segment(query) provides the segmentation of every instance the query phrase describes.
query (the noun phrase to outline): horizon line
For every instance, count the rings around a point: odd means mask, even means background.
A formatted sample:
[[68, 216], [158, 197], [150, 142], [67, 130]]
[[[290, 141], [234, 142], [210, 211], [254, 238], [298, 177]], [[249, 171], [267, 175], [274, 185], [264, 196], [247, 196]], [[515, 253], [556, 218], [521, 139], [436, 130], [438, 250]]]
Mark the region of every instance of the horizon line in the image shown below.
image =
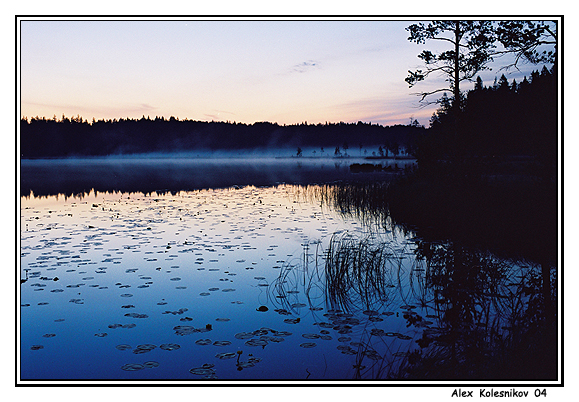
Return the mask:
[[[99, 122], [120, 121], [136, 120], [134, 121], [147, 120], [152, 121], [156, 120], [171, 121], [171, 119], [181, 122], [223, 123], [228, 124], [240, 124], [249, 126], [257, 124], [267, 123], [281, 127], [288, 126], [299, 126], [304, 125], [309, 126], [328, 125], [351, 124], [360, 124], [385, 127], [404, 126], [412, 126], [412, 122], [406, 124], [398, 123], [390, 125], [384, 125], [379, 123], [367, 122], [361, 120], [348, 122], [344, 121], [334, 122], [329, 121], [314, 123], [310, 123], [306, 120], [300, 123], [284, 124], [265, 120], [261, 121], [256, 121], [249, 123], [233, 120], [204, 120], [190, 119], [186, 117], [182, 119], [172, 115], [168, 118], [163, 115], [152, 117], [143, 115], [139, 118], [133, 117], [104, 118], [96, 119], [93, 115], [92, 120], [85, 119], [79, 114], [68, 117], [63, 113], [61, 119], [57, 118], [55, 113], [50, 119], [45, 116], [41, 117], [37, 115], [32, 117], [21, 115], [20, 120], [29, 122], [33, 120], [41, 120], [58, 122], [62, 122], [66, 119], [77, 122], [91, 124]], [[425, 127], [423, 124], [419, 126]], [[417, 121], [415, 118], [413, 121]]]

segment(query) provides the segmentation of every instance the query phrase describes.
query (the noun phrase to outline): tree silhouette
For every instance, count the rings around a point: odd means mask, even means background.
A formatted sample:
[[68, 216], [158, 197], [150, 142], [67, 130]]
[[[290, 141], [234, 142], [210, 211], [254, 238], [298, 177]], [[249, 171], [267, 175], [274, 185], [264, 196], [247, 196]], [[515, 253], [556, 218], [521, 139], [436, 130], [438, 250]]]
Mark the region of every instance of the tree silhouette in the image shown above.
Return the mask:
[[344, 155], [347, 156], [347, 151], [349, 148], [348, 143], [346, 142], [344, 142], [343, 146], [342, 144], [342, 149], [344, 149]]
[[[158, 116], [153, 119], [144, 116], [140, 119], [86, 120], [78, 115], [72, 118], [63, 116], [61, 120], [36, 117], [21, 119], [20, 144], [22, 158], [29, 158], [139, 154], [154, 152], [192, 152], [220, 150], [237, 150], [294, 149], [307, 147], [320, 149], [322, 156], [327, 155], [324, 148], [331, 144], [340, 143], [344, 144], [361, 140], [369, 144], [379, 144], [391, 139], [405, 146], [424, 129], [406, 125], [385, 126], [363, 123], [337, 123], [310, 125], [303, 124], [283, 126], [268, 122], [258, 122], [253, 124], [197, 121], [171, 117], [167, 119]], [[342, 152], [339, 146], [337, 156], [341, 156]]]
[[503, 74], [491, 87], [485, 87], [479, 76], [473, 89], [466, 94], [461, 113], [461, 137], [454, 137], [448, 133], [453, 133], [453, 114], [447, 97], [443, 96], [440, 102], [441, 107], [431, 116], [428, 141], [422, 140], [419, 163], [425, 158], [445, 158], [444, 153], [454, 147], [459, 149], [462, 157], [512, 155], [542, 157], [543, 163], [551, 165], [557, 161], [557, 81], [555, 68], [550, 70], [543, 68], [541, 72], [534, 71], [529, 79], [525, 76], [519, 85], [515, 80], [511, 85]]
[[409, 75], [405, 80], [411, 87], [435, 73], [439, 73], [444, 76], [448, 86], [443, 88], [439, 88], [432, 91], [419, 93], [423, 102], [427, 96], [437, 93], [449, 91], [453, 94], [453, 105], [456, 114], [460, 109], [460, 82], [467, 80], [471, 80], [491, 62], [496, 39], [492, 21], [433, 21], [427, 24], [422, 23], [414, 24], [405, 29], [410, 33], [408, 40], [422, 45], [429, 40], [443, 41], [449, 43], [451, 49], [436, 54], [429, 50], [425, 50], [417, 56], [425, 62], [425, 69], [419, 69], [415, 71], [409, 71]]
[[515, 59], [513, 63], [507, 66], [507, 68], [513, 67], [517, 68], [522, 59], [535, 64], [545, 63], [550, 64], [556, 64], [557, 54], [557, 21], [547, 23], [543, 21], [499, 21], [496, 31], [498, 41], [503, 45], [505, 49], [502, 53], [515, 53]]
[[[528, 21], [433, 21], [427, 24], [423, 23], [414, 24], [406, 28], [410, 35], [407, 40], [421, 44], [431, 40], [449, 42], [450, 49], [436, 54], [426, 49], [417, 56], [425, 62], [425, 69], [410, 71], [406, 81], [412, 87], [434, 73], [442, 73], [448, 83], [448, 87], [419, 93], [422, 102], [429, 95], [446, 91], [453, 93], [452, 101], [456, 111], [460, 109], [461, 96], [460, 85], [462, 81], [470, 81], [492, 61], [494, 57], [510, 54], [515, 54], [515, 60], [503, 68], [517, 67], [522, 60], [537, 64], [557, 64], [557, 22]], [[501, 48], [496, 47], [500, 44]]]

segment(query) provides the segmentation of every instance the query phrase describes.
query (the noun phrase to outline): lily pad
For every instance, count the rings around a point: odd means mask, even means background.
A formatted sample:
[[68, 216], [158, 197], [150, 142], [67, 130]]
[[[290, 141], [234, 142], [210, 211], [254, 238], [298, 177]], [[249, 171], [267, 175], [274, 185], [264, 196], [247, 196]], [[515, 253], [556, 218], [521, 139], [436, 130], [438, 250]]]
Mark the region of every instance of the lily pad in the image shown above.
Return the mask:
[[132, 318], [140, 318], [140, 319], [144, 318], [148, 318], [148, 315], [144, 314], [134, 313], [128, 313], [124, 315]]
[[199, 367], [197, 368], [193, 368], [189, 370], [190, 373], [196, 375], [202, 375], [206, 376], [208, 375], [215, 374], [215, 370], [211, 368]]
[[233, 352], [225, 352], [223, 353], [217, 353], [215, 357], [222, 360], [226, 359], [230, 359], [236, 357], [237, 354]]
[[150, 351], [151, 350], [155, 349], [157, 346], [153, 344], [142, 344], [137, 346], [137, 349], [146, 350]]
[[284, 338], [275, 336], [274, 337], [270, 336], [264, 336], [259, 338], [267, 341], [270, 342], [272, 342], [279, 343], [285, 340]]
[[213, 342], [213, 345], [216, 346], [227, 346], [231, 345], [231, 342], [229, 341], [217, 341]]
[[145, 366], [141, 364], [126, 364], [122, 366], [121, 369], [125, 371], [137, 371], [145, 368]]
[[253, 337], [254, 336], [253, 333], [245, 332], [241, 332], [236, 334], [233, 336], [237, 339], [249, 339]]
[[316, 324], [318, 325], [318, 326], [322, 328], [333, 328], [334, 326], [335, 325], [330, 323], [324, 322], [320, 322]]
[[200, 332], [199, 330], [191, 326], [176, 326], [172, 329], [175, 330], [176, 334], [182, 336], [187, 335], [191, 335], [189, 334]]
[[176, 350], [180, 348], [180, 345], [173, 343], [168, 343], [166, 344], [161, 344], [159, 347], [160, 349], [169, 351]]
[[316, 339], [320, 338], [320, 335], [315, 333], [305, 333], [307, 334], [302, 334], [302, 338], [303, 337], [307, 339]]
[[289, 318], [288, 319], [284, 319], [284, 323], [291, 324], [296, 324], [300, 322], [300, 318], [294, 318], [296, 319]]
[[247, 341], [244, 343], [248, 346], [256, 347], [259, 346], [265, 347], [268, 343], [266, 340], [258, 339], [251, 339]]
[[380, 360], [381, 358], [379, 354], [376, 351], [372, 350], [367, 350], [363, 352], [362, 353], [362, 354], [372, 360]]

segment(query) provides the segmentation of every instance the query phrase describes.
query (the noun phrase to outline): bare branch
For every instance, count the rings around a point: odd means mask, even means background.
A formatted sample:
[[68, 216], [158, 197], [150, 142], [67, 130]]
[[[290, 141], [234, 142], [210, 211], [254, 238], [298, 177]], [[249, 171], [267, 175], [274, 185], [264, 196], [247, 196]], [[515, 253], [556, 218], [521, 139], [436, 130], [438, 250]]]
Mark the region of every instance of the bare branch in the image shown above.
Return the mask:
[[432, 95], [436, 93], [445, 92], [449, 92], [452, 90], [449, 88], [441, 88], [433, 91], [427, 92], [412, 93], [411, 95], [417, 96], [421, 96], [420, 102], [421, 102], [428, 96]]

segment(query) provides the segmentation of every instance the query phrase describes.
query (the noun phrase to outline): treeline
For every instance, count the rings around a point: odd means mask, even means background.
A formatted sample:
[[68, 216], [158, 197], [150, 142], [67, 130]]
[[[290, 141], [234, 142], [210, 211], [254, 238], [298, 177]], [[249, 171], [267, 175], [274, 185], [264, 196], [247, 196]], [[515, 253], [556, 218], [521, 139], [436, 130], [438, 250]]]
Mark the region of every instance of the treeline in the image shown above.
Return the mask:
[[461, 100], [460, 115], [456, 116], [447, 97], [443, 96], [440, 102], [441, 107], [431, 118], [428, 132], [421, 141], [419, 154], [423, 160], [438, 159], [490, 157], [519, 156], [534, 157], [552, 163], [557, 161], [558, 130], [557, 77], [555, 70], [544, 67], [541, 72], [534, 71], [529, 78], [525, 77], [520, 83], [515, 80], [510, 81], [503, 75], [490, 86], [485, 86], [482, 80], [478, 77], [473, 90], [469, 91]]
[[536, 71], [520, 82], [508, 81], [504, 75], [488, 87], [478, 78], [474, 88], [463, 97], [458, 115], [447, 98], [443, 97], [440, 109], [431, 117], [430, 127], [418, 142], [417, 156], [418, 168], [413, 175], [404, 176], [388, 189], [388, 209], [394, 222], [417, 231], [417, 237], [433, 240], [452, 239], [461, 244], [489, 249], [496, 253], [515, 258], [523, 258], [554, 267], [557, 263], [559, 234], [558, 229], [558, 157], [557, 76], [554, 70], [543, 68], [541, 72]]
[[140, 119], [113, 119], [88, 122], [80, 116], [69, 118], [65, 116], [58, 120], [55, 116], [51, 119], [35, 117], [30, 119], [22, 117], [20, 141], [21, 157], [26, 158], [118, 155], [158, 152], [172, 152], [265, 149], [308, 147], [333, 147], [325, 150], [328, 155], [333, 154], [335, 147], [350, 148], [350, 153], [359, 148], [373, 146], [382, 146], [386, 149], [398, 149], [402, 147], [408, 150], [412, 150], [415, 138], [425, 129], [416, 122], [409, 125], [384, 126], [362, 122], [354, 123], [339, 123], [283, 125], [267, 122], [259, 122], [252, 124], [225, 122], [210, 122], [159, 117], [153, 119], [144, 116]]

